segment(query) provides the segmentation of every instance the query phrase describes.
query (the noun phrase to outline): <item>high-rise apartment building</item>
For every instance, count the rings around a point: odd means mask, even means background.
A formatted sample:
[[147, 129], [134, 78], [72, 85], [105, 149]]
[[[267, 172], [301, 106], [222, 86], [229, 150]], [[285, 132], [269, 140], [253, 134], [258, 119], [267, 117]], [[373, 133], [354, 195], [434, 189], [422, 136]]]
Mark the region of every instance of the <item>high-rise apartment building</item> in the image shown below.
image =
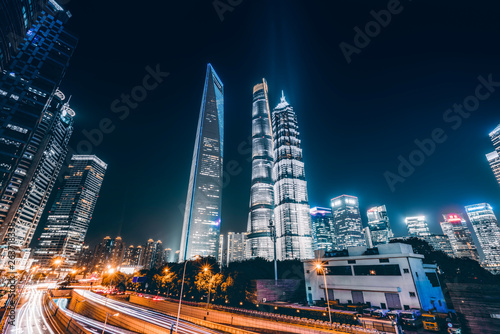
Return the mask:
[[240, 262], [245, 260], [245, 252], [248, 232], [236, 233], [232, 232], [228, 232], [227, 239], [227, 266], [232, 262]]
[[21, 44], [25, 41], [25, 37], [48, 2], [48, 0], [39, 0], [35, 1], [31, 0], [5, 0], [0, 2], [0, 71], [5, 70], [8, 65], [15, 57]]
[[274, 246], [270, 236], [269, 223], [273, 219], [274, 201], [274, 194], [272, 172], [274, 161], [273, 154], [273, 140], [271, 120], [269, 105], [267, 81], [263, 79], [262, 83], [255, 85], [253, 89], [252, 114], [252, 173], [249, 216], [247, 228], [248, 236], [246, 255], [247, 258], [261, 257], [269, 260], [274, 258]]
[[315, 207], [310, 209], [311, 218], [314, 243], [314, 250], [321, 250], [330, 251], [334, 249], [335, 233], [333, 221], [332, 208]]
[[274, 159], [273, 173], [274, 187], [274, 217], [276, 229], [277, 245], [277, 258], [281, 260], [292, 259], [308, 259], [313, 258], [313, 242], [310, 211], [308, 200], [307, 187], [297, 116], [292, 107], [286, 100], [282, 93], [281, 101], [274, 109], [272, 115], [272, 124]]
[[444, 221], [440, 223], [442, 231], [448, 238], [455, 257], [462, 258], [469, 258], [475, 260], [479, 260], [477, 250], [472, 238], [471, 233], [464, 218], [463, 218], [461, 214], [453, 213], [448, 214], [443, 214]]
[[349, 247], [366, 246], [366, 240], [364, 236], [362, 222], [359, 207], [359, 202], [357, 197], [348, 195], [341, 195], [331, 200], [331, 202], [335, 240], [335, 246], [337, 250], [347, 249]]
[[382, 205], [383, 206], [373, 207], [367, 210], [368, 226], [368, 231], [371, 242], [373, 246], [380, 244], [384, 244], [389, 243], [390, 238], [392, 238], [393, 234], [387, 213], [386, 206]]
[[140, 266], [143, 248], [139, 245], [140, 246], [135, 247], [132, 245], [130, 245], [125, 252], [123, 262], [123, 266], [133, 267], [137, 267]]
[[164, 262], [167, 263], [171, 262], [172, 249], [170, 248], [165, 248], [163, 252], [163, 254]]
[[486, 154], [486, 157], [490, 165], [496, 179], [499, 184], [500, 184], [500, 155], [499, 157], [500, 151], [500, 123], [489, 135], [495, 150], [493, 152]]
[[220, 234], [219, 239], [219, 248], [218, 261], [219, 267], [221, 267], [226, 264], [226, 262], [224, 256], [225, 250], [224, 235], [222, 234]]
[[154, 240], [150, 238], [147, 242], [143, 249], [143, 253], [140, 261], [140, 265], [144, 267], [145, 269], [149, 269], [151, 268], [151, 264], [155, 250], [155, 244]]
[[472, 225], [482, 251], [482, 263], [485, 268], [495, 273], [500, 273], [500, 227], [492, 208], [488, 203], [482, 203], [480, 204], [470, 205], [465, 207], [466, 212]]
[[65, 176], [63, 186], [58, 190], [35, 252], [35, 259], [42, 268], [50, 268], [55, 258], [59, 258], [63, 261], [59, 268], [66, 271], [76, 266], [78, 255], [82, 248], [84, 241], [100, 191], [107, 165], [95, 155], [73, 155], [68, 169], [70, 174]]
[[453, 249], [449, 240], [448, 236], [446, 235], [431, 234], [425, 240], [430, 244], [428, 245], [432, 246], [435, 251], [440, 251], [451, 257], [455, 256], [454, 255]]
[[[49, 107], [44, 111], [24, 153], [24, 157], [20, 161], [14, 174], [15, 184], [18, 185], [15, 196], [8, 201], [11, 205], [5, 205], [3, 214], [0, 220], [7, 223], [0, 225], [0, 239], [3, 243], [7, 243], [6, 236], [9, 235], [9, 245], [28, 248], [34, 234], [67, 154], [69, 140], [73, 131], [73, 118], [76, 114], [69, 106], [68, 102], [64, 102], [66, 96], [61, 92], [57, 90]], [[24, 129], [13, 125], [8, 126], [23, 133]]]
[[414, 217], [406, 217], [405, 219], [405, 223], [407, 227], [408, 232], [408, 236], [413, 237], [421, 238], [424, 239], [428, 239], [431, 234], [426, 220], [425, 216], [418, 216]]
[[[68, 66], [78, 40], [64, 29], [63, 24], [70, 16], [69, 12], [65, 12], [55, 1], [33, 3], [29, 1], [19, 1], [16, 5], [9, 6], [7, 11], [1, 11], [0, 16], [9, 15], [7, 21], [0, 20], [0, 30], [16, 34], [25, 32], [24, 36], [18, 38], [16, 52], [11, 52], [15, 46], [1, 47], [5, 65], [0, 75], [0, 242], [4, 241], [7, 233], [12, 244], [21, 247], [27, 247], [30, 241], [53, 185], [54, 179], [60, 169], [61, 159], [66, 153], [66, 145], [72, 130], [73, 111], [63, 102], [62, 93], [57, 91]], [[15, 16], [23, 15], [24, 27], [19, 26], [19, 20]], [[5, 43], [10, 36], [0, 36], [0, 44]], [[43, 5], [43, 9], [33, 23], [34, 16]], [[10, 18], [11, 11], [16, 14]], [[5, 5], [3, 1], [0, 7]]]
[[212, 66], [208, 63], [203, 94], [198, 123], [188, 189], [181, 240], [180, 261], [191, 259], [197, 256], [211, 256], [217, 259], [219, 248], [219, 239], [221, 219], [221, 208], [223, 177], [223, 153], [224, 131], [224, 96], [223, 85]]

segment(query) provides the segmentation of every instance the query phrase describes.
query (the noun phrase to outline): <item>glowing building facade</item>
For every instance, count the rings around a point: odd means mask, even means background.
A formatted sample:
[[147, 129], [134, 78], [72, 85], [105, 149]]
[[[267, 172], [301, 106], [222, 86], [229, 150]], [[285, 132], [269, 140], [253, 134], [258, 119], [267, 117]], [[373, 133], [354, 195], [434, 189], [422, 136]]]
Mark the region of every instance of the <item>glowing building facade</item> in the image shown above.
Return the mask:
[[499, 184], [500, 184], [500, 155], [499, 157], [500, 151], [500, 125], [498, 125], [489, 135], [493, 144], [495, 150], [493, 152], [486, 154], [486, 157], [490, 165], [496, 179]]
[[500, 273], [500, 227], [491, 206], [486, 203], [482, 203], [464, 207], [472, 225], [482, 251], [482, 263], [485, 268], [495, 273]]
[[462, 258], [469, 258], [474, 260], [478, 260], [477, 250], [472, 238], [471, 233], [464, 218], [460, 214], [452, 213], [447, 214], [443, 214], [444, 221], [440, 223], [442, 231], [448, 238], [455, 257]]
[[359, 202], [357, 196], [341, 195], [331, 200], [331, 204], [333, 217], [333, 221], [335, 233], [335, 249], [340, 250], [346, 249], [349, 247], [366, 246], [366, 241], [364, 236], [362, 222], [359, 209]]
[[246, 258], [252, 258], [259, 257], [267, 259], [273, 259], [274, 253], [273, 246], [270, 235], [269, 224], [271, 219], [273, 219], [274, 201], [274, 194], [272, 172], [274, 160], [273, 157], [273, 143], [271, 119], [268, 98], [268, 89], [267, 82], [263, 78], [263, 82], [254, 86], [253, 91], [252, 120], [252, 173], [250, 203], [249, 215], [247, 227], [248, 237], [248, 241], [246, 244]]
[[35, 251], [35, 259], [42, 268], [50, 268], [55, 258], [60, 258], [62, 262], [59, 270], [68, 271], [76, 265], [79, 254], [82, 249], [85, 237], [91, 221], [93, 212], [97, 201], [107, 166], [104, 162], [94, 155], [73, 155], [69, 167], [69, 175], [65, 176], [64, 184], [58, 190], [39, 241], [38, 247]]
[[311, 218], [314, 244], [314, 250], [321, 250], [330, 251], [334, 249], [334, 242], [335, 234], [333, 221], [332, 208], [315, 207], [310, 209]]
[[431, 235], [425, 216], [417, 216], [415, 217], [406, 217], [405, 219], [405, 223], [407, 227], [408, 232], [408, 236], [413, 237], [421, 238], [424, 239], [428, 239]]
[[274, 218], [276, 227], [277, 245], [277, 258], [281, 260], [292, 259], [308, 259], [313, 258], [313, 243], [310, 212], [301, 143], [296, 114], [282, 93], [281, 101], [274, 109], [272, 115], [272, 123], [274, 158], [273, 176], [274, 184]]
[[228, 232], [227, 239], [227, 265], [233, 262], [240, 262], [246, 259], [245, 253], [247, 240], [248, 232], [236, 233], [232, 232]]
[[[0, 20], [0, 35], [7, 31], [16, 34], [26, 32], [17, 43], [16, 54], [9, 51], [9, 61], [5, 58], [6, 67], [0, 74], [0, 242], [4, 242], [8, 233], [10, 245], [21, 247], [27, 247], [32, 237], [51, 191], [65, 155], [67, 142], [72, 131], [73, 111], [63, 102], [64, 96], [58, 89], [69, 65], [69, 61], [76, 46], [78, 40], [64, 29], [64, 23], [71, 15], [53, 1], [48, 1], [33, 23], [35, 13], [43, 3], [20, 1], [5, 12], [0, 12], [0, 19], [5, 15], [10, 15], [10, 11], [19, 15], [23, 12], [22, 26], [16, 26], [14, 15], [6, 21]], [[0, 44], [5, 42], [8, 36], [0, 36]], [[8, 29], [4, 31], [4, 24], [10, 25]], [[19, 4], [20, 13], [15, 10]], [[5, 6], [3, 1], [0, 8]]]
[[217, 259], [219, 251], [219, 239], [221, 219], [221, 208], [223, 177], [224, 107], [224, 98], [223, 85], [212, 66], [208, 63], [194, 149], [182, 231], [180, 255], [178, 260], [183, 261], [198, 256], [211, 256]]
[[386, 206], [382, 205], [383, 206], [374, 207], [367, 210], [368, 226], [368, 230], [370, 234], [370, 239], [373, 246], [380, 244], [384, 244], [389, 243], [390, 238], [392, 238], [393, 234], [387, 213]]

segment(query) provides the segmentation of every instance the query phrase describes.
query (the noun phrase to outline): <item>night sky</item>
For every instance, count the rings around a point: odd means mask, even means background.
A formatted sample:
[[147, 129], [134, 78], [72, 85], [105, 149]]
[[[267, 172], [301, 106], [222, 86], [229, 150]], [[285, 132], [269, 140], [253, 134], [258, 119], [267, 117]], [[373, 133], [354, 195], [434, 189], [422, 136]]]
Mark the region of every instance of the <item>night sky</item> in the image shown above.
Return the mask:
[[[282, 89], [298, 116], [311, 206], [328, 206], [331, 198], [343, 194], [359, 196], [362, 218], [366, 225], [366, 208], [385, 204], [396, 235], [405, 235], [404, 216], [426, 214], [432, 233], [442, 233], [439, 226], [442, 212], [463, 211], [463, 205], [487, 202], [500, 214], [500, 190], [484, 155], [493, 150], [488, 134], [500, 121], [500, 86], [459, 124], [442, 119], [447, 110], [475, 93], [479, 75], [500, 82], [498, 4], [494, 1], [401, 1], [390, 22], [347, 62], [339, 46], [343, 42], [354, 45], [355, 27], [364, 30], [366, 24], [374, 19], [371, 14], [395, 5], [390, 1], [284, 1], [244, 0], [220, 19], [211, 1], [84, 1], [72, 0], [65, 5], [74, 15], [66, 26], [81, 39], [61, 88], [66, 95], [72, 95], [71, 104], [76, 111], [75, 130], [70, 145], [74, 150], [84, 137], [83, 131], [97, 128], [102, 119], [111, 118], [114, 127], [91, 152], [109, 164], [86, 241], [93, 245], [107, 235], [121, 235], [127, 244], [145, 243], [148, 238], [159, 239], [175, 251], [179, 247], [185, 201], [206, 65], [211, 62], [225, 86], [225, 117], [224, 170], [231, 159], [238, 163], [237, 173], [231, 177], [223, 191], [222, 233], [246, 231], [251, 170], [250, 153], [252, 87], [265, 77], [269, 84], [271, 109], [278, 104]], [[397, 173], [400, 155], [407, 158], [417, 147], [414, 141], [428, 139], [435, 128], [441, 128], [446, 137], [414, 172], [391, 191], [384, 175], [386, 171]], [[156, 68], [157, 64], [162, 72], [171, 74], [126, 116], [112, 111], [111, 103], [142, 83], [147, 67]]]

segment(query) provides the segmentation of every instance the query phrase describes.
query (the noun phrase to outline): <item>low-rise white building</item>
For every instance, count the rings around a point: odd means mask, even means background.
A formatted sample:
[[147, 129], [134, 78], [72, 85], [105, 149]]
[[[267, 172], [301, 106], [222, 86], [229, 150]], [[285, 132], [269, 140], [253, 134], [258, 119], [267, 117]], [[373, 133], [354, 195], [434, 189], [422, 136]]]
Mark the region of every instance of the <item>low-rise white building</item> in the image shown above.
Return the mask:
[[[374, 248], [360, 247], [353, 247], [343, 251], [331, 252], [317, 251], [318, 259], [304, 261], [307, 302], [312, 305], [326, 301], [325, 289], [328, 294], [328, 299], [343, 304], [368, 304], [386, 309], [422, 309], [426, 311], [434, 308], [440, 312], [448, 312], [436, 270], [436, 265], [423, 264], [424, 255], [414, 254], [411, 245], [398, 243], [382, 244]], [[317, 268], [318, 263], [325, 269], [325, 278], [322, 270]], [[326, 277], [326, 289], [323, 281]]]

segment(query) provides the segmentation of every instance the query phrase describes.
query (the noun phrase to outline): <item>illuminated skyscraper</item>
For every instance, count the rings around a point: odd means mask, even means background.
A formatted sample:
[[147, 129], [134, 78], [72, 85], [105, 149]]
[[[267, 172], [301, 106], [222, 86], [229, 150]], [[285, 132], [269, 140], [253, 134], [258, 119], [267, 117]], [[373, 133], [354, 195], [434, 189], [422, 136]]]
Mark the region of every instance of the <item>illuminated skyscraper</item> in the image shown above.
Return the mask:
[[428, 239], [431, 235], [425, 216], [418, 216], [414, 217], [406, 217], [405, 219], [406, 227], [407, 225], [408, 235], [411, 237], [415, 237], [424, 239]]
[[208, 63], [206, 74], [193, 155], [182, 233], [180, 255], [179, 260], [191, 259], [198, 255], [203, 256], [211, 256], [217, 259], [219, 248], [219, 239], [221, 219], [221, 208], [223, 176], [224, 108], [224, 100], [223, 85], [212, 66]]
[[425, 239], [428, 243], [429, 245], [433, 247], [434, 250], [439, 251], [440, 251], [451, 257], [455, 256], [454, 255], [453, 249], [451, 245], [450, 241], [447, 235], [442, 235], [432, 234]]
[[367, 210], [368, 224], [368, 229], [370, 234], [370, 238], [373, 246], [380, 244], [390, 243], [388, 242], [393, 236], [387, 213], [386, 207], [387, 206], [383, 205], [378, 207], [374, 207]]
[[500, 227], [491, 206], [485, 202], [480, 204], [471, 205], [465, 207], [466, 212], [473, 227], [483, 254], [481, 259], [484, 267], [489, 270], [495, 273], [500, 273]]
[[267, 259], [273, 259], [274, 255], [273, 245], [270, 237], [269, 222], [273, 218], [274, 202], [272, 171], [274, 161], [273, 156], [273, 144], [271, 120], [268, 98], [268, 89], [267, 82], [263, 78], [263, 82], [254, 86], [253, 91], [252, 120], [252, 179], [251, 184], [250, 207], [247, 229], [248, 235], [248, 241], [246, 245], [246, 258], [252, 258], [259, 257]]
[[232, 262], [242, 262], [245, 258], [245, 252], [247, 240], [247, 232], [240, 233], [228, 232], [227, 239], [227, 266]]
[[496, 179], [499, 184], [500, 184], [500, 155], [499, 157], [500, 151], [500, 125], [498, 125], [489, 135], [493, 144], [495, 150], [493, 152], [486, 154], [486, 157], [490, 165]]
[[274, 158], [273, 174], [274, 182], [274, 212], [277, 241], [277, 258], [281, 260], [290, 259], [308, 259], [313, 258], [313, 243], [310, 212], [301, 143], [296, 114], [282, 93], [281, 101], [274, 109], [272, 115], [272, 123]]
[[38, 247], [35, 252], [35, 259], [42, 268], [50, 268], [55, 257], [64, 260], [60, 266], [62, 271], [68, 271], [76, 265], [92, 216], [99, 194], [107, 166], [104, 162], [94, 155], [73, 155], [69, 167], [69, 174], [65, 178], [63, 186], [59, 188], [39, 241]]
[[331, 201], [335, 239], [335, 249], [340, 250], [346, 249], [349, 247], [366, 246], [366, 241], [364, 237], [362, 222], [359, 209], [359, 202], [357, 196], [341, 195], [331, 200]]
[[443, 214], [444, 222], [440, 223], [442, 229], [444, 234], [447, 235], [449, 240], [455, 257], [464, 258], [469, 258], [474, 260], [478, 260], [478, 256], [476, 246], [474, 245], [470, 230], [468, 228], [465, 220], [460, 214], [452, 213], [447, 214]]
[[[0, 75], [0, 241], [5, 243], [5, 237], [8, 232], [12, 246], [27, 247], [30, 241], [60, 168], [66, 152], [67, 139], [71, 136], [73, 111], [63, 104], [64, 96], [57, 90], [69, 65], [69, 61], [76, 46], [78, 40], [66, 31], [63, 25], [71, 15], [63, 10], [55, 1], [17, 1], [14, 5], [13, 1], [1, 2], [0, 7], [0, 51], [4, 56], [0, 66], [5, 65]], [[4, 6], [9, 7], [4, 12]]]
[[315, 207], [310, 209], [311, 218], [312, 222], [312, 226], [314, 245], [314, 249], [318, 250], [322, 249], [326, 251], [330, 251], [334, 249], [334, 243], [335, 233], [333, 224], [333, 220], [332, 209], [330, 208]]
[[[9, 236], [9, 245], [28, 248], [34, 234], [67, 154], [69, 140], [73, 131], [73, 118], [75, 114], [67, 102], [63, 103], [65, 96], [58, 90], [51, 101], [51, 104], [44, 112], [15, 171], [11, 184], [8, 189], [16, 189], [15, 196], [10, 200], [2, 199], [0, 203], [5, 203], [4, 210], [4, 216], [0, 214], [0, 222], [4, 221], [9, 224], [0, 224], [0, 239], [3, 243], [7, 243], [6, 236]], [[21, 132], [28, 131], [23, 128], [11, 125], [12, 129]]]
[[39, 0], [35, 1], [31, 0], [4, 0], [0, 2], [0, 72], [5, 69], [8, 64], [16, 56], [18, 49], [24, 41], [24, 37], [25, 37], [39, 15], [41, 11], [47, 4], [49, 0]]

